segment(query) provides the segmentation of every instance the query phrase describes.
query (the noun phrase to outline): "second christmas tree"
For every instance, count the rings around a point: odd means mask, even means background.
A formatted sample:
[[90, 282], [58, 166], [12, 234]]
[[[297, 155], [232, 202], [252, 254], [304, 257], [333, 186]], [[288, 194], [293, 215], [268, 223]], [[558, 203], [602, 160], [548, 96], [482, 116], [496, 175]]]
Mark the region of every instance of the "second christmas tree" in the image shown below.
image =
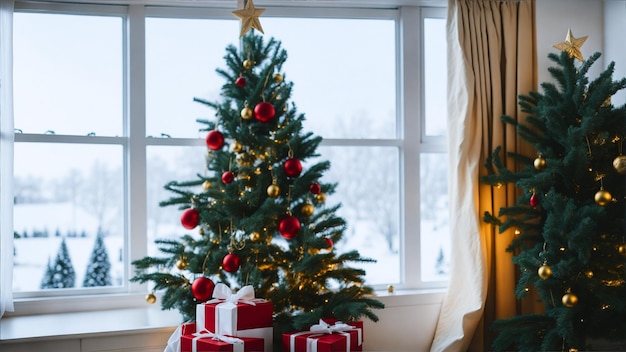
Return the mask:
[[[508, 250], [514, 253], [513, 261], [521, 268], [516, 294], [519, 299], [526, 297], [529, 291], [534, 289], [546, 308], [544, 313], [517, 316], [495, 322], [494, 327], [499, 334], [492, 347], [496, 350], [538, 351], [548, 350], [571, 351], [594, 349], [594, 343], [624, 341], [626, 330], [626, 158], [623, 154], [623, 142], [626, 137], [626, 105], [614, 106], [610, 98], [626, 86], [626, 79], [613, 80], [613, 63], [591, 82], [587, 76], [589, 69], [601, 55], [596, 53], [578, 65], [575, 59], [583, 60], [579, 48], [584, 39], [574, 38], [569, 32], [567, 41], [555, 46], [562, 50], [561, 55], [549, 54], [556, 66], [549, 69], [556, 83], [542, 83], [543, 93], [534, 92], [519, 97], [522, 111], [528, 114], [525, 125], [505, 116], [502, 121], [516, 126], [519, 136], [534, 146], [537, 154], [533, 158], [510, 152], [504, 160], [497, 149], [487, 164], [490, 174], [482, 180], [498, 187], [510, 182], [520, 190], [516, 204], [499, 210], [499, 214], [485, 214], [485, 220], [499, 226], [500, 231], [513, 231], [516, 235]], [[513, 162], [523, 165], [517, 172], [511, 171]]]

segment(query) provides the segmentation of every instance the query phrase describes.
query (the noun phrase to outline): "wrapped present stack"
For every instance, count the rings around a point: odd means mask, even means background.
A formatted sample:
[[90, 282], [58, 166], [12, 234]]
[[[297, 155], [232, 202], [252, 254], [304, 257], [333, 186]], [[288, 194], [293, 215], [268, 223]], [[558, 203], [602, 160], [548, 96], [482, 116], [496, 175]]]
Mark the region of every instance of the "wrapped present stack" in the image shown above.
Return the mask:
[[363, 321], [344, 323], [331, 319], [322, 319], [319, 323], [312, 326], [309, 330], [297, 331], [283, 334], [282, 338], [283, 352], [343, 352], [362, 351], [363, 335]]
[[[201, 352], [218, 351], [241, 352], [273, 352], [273, 303], [255, 297], [253, 286], [245, 286], [235, 293], [226, 285], [218, 283], [213, 292], [212, 299], [196, 306], [196, 322], [183, 324], [171, 337], [165, 352]], [[310, 328], [282, 334], [282, 346], [277, 346], [278, 351], [282, 347], [282, 352], [350, 352], [363, 350], [363, 322], [359, 321], [344, 323], [335, 319], [324, 318]]]
[[185, 324], [181, 327], [180, 344], [180, 352], [189, 352], [224, 351], [241, 352], [273, 352], [273, 306], [271, 302], [256, 298], [252, 286], [245, 286], [236, 293], [232, 293], [231, 288], [218, 282], [213, 292], [213, 299], [196, 306], [196, 322]]

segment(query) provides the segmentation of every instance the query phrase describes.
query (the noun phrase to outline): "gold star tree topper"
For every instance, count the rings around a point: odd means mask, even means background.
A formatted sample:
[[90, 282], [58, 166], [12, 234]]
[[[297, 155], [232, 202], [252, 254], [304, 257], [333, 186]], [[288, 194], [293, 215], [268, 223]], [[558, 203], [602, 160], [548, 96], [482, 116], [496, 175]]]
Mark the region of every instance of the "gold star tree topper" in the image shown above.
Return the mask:
[[253, 0], [242, 0], [245, 4], [243, 8], [238, 10], [232, 11], [233, 15], [237, 17], [241, 20], [241, 25], [240, 38], [244, 36], [252, 28], [256, 29], [262, 33], [264, 33], [260, 22], [258, 17], [266, 10], [263, 8], [255, 8], [254, 5]]
[[553, 47], [562, 51], [566, 51], [570, 56], [575, 58], [582, 62], [584, 59], [580, 49], [588, 37], [588, 36], [577, 38], [573, 36], [571, 29], [568, 29], [568, 32], [565, 41], [557, 44], [553, 45]]

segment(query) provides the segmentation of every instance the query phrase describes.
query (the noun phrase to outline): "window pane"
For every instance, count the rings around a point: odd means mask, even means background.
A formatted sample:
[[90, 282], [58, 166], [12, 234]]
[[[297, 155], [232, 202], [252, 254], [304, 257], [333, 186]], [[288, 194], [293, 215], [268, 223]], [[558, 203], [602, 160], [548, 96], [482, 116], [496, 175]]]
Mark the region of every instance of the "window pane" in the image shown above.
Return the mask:
[[396, 110], [395, 21], [389, 20], [333, 19], [273, 18], [264, 18], [263, 27], [266, 33], [280, 33], [280, 40], [289, 57], [284, 66], [285, 79], [294, 83], [292, 98], [300, 113], [304, 113], [306, 117], [304, 129], [327, 138], [396, 138]]
[[14, 99], [15, 127], [26, 133], [44, 133], [49, 130], [59, 134], [86, 135], [92, 133], [98, 135], [121, 136], [123, 132], [123, 85], [122, 20], [118, 17], [108, 17], [30, 13], [14, 13]]
[[[100, 283], [96, 286], [116, 286], [125, 285], [124, 266], [124, 230], [122, 152], [122, 146], [49, 144], [43, 143], [15, 143], [14, 191], [14, 220], [15, 242], [14, 291], [38, 291], [46, 280], [46, 265], [57, 266], [56, 258], [61, 252], [63, 240], [68, 250], [67, 256], [62, 256], [62, 261], [71, 265], [75, 278], [71, 280], [68, 271], [56, 273], [54, 282], [62, 281], [64, 286], [78, 288]], [[102, 236], [104, 249], [92, 258], [98, 235]], [[98, 279], [85, 286], [85, 278], [93, 275]], [[104, 271], [100, 272], [93, 265], [101, 265]], [[76, 160], [84, 161], [76, 164]]]
[[447, 76], [446, 63], [446, 50], [445, 19], [441, 18], [426, 18], [424, 21], [424, 95], [425, 117], [425, 132], [426, 136], [446, 136], [447, 124], [446, 87]]
[[450, 243], [447, 182], [448, 169], [447, 164], [447, 153], [425, 153], [420, 155], [420, 228], [422, 281], [439, 281], [448, 279], [450, 256]]
[[324, 174], [323, 182], [336, 182], [338, 185], [336, 193], [328, 196], [327, 201], [329, 206], [341, 203], [341, 207], [337, 214], [346, 220], [348, 227], [342, 242], [336, 244], [337, 251], [344, 252], [355, 249], [364, 257], [376, 259], [377, 263], [367, 264], [354, 264], [354, 267], [360, 267], [366, 270], [366, 280], [369, 285], [378, 285], [400, 282], [399, 225], [399, 153], [397, 148], [389, 147], [320, 147], [321, 160], [329, 160], [332, 168]]
[[147, 112], [146, 135], [158, 137], [164, 134], [174, 137], [202, 137], [198, 130], [200, 126], [195, 119], [214, 119], [214, 111], [202, 104], [193, 101], [194, 96], [211, 101], [219, 101], [221, 87], [227, 82], [215, 73], [215, 68], [223, 68], [225, 64], [223, 58], [226, 46], [230, 44], [236, 45], [235, 37], [226, 33], [238, 33], [239, 21], [153, 18], [146, 18], [146, 108]]
[[[165, 185], [172, 181], [188, 181], [197, 179], [197, 174], [201, 173], [206, 161], [206, 147], [174, 147], [152, 146], [147, 148], [147, 197], [148, 237], [148, 254], [152, 256], [161, 256], [154, 242], [155, 239], [172, 238], [177, 238], [187, 233], [197, 233], [197, 231], [192, 232], [183, 228], [180, 222], [181, 211], [175, 206], [160, 207], [159, 202], [167, 200], [176, 195], [164, 189]], [[202, 190], [197, 188], [196, 193]]]

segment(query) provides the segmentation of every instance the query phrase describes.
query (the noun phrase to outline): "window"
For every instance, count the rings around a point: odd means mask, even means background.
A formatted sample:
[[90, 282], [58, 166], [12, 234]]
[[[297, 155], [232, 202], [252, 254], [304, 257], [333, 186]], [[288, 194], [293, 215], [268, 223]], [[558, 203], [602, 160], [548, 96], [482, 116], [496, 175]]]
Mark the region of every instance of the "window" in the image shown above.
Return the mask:
[[[15, 242], [14, 293], [22, 298], [98, 293], [141, 293], [145, 288], [129, 284], [130, 260], [154, 253], [154, 238], [181, 235], [178, 210], [158, 207], [158, 202], [170, 197], [162, 187], [167, 181], [188, 179], [204, 167], [205, 144], [195, 119], [212, 117], [215, 112], [191, 100], [195, 97], [215, 100], [224, 81], [213, 71], [222, 65], [225, 46], [236, 42], [240, 23], [226, 9], [31, 3], [16, 3], [14, 36], [15, 126], [14, 206]], [[437, 8], [363, 9], [333, 8], [332, 18], [324, 8], [281, 8], [270, 9], [260, 18], [267, 37], [274, 36], [290, 54], [284, 69], [287, 79], [295, 83], [292, 100], [307, 118], [305, 129], [325, 137], [319, 152], [333, 166], [324, 176], [340, 185], [328, 202], [343, 204], [339, 214], [349, 222], [344, 242], [336, 248], [358, 249], [363, 256], [378, 259], [378, 263], [365, 265], [368, 283], [377, 287], [416, 288], [445, 286], [449, 256], [445, 130], [445, 11]], [[75, 271], [75, 285], [61, 289], [41, 289], [46, 268], [55, 260], [65, 242]], [[84, 287], [83, 282], [97, 236], [103, 237], [111, 268], [111, 281], [104, 286]]]
[[[125, 207], [123, 162], [127, 144], [124, 136], [123, 17], [81, 14], [17, 12], [14, 16], [14, 123], [17, 132], [14, 150], [14, 291], [17, 296], [72, 294], [93, 290], [95, 285], [105, 292], [121, 291], [128, 280], [124, 264], [128, 258], [124, 244], [127, 238], [124, 219]], [[97, 263], [110, 266], [97, 281], [91, 276], [96, 275], [90, 267]], [[107, 255], [91, 257], [92, 251], [102, 245]], [[100, 235], [103, 243], [95, 242]]]

